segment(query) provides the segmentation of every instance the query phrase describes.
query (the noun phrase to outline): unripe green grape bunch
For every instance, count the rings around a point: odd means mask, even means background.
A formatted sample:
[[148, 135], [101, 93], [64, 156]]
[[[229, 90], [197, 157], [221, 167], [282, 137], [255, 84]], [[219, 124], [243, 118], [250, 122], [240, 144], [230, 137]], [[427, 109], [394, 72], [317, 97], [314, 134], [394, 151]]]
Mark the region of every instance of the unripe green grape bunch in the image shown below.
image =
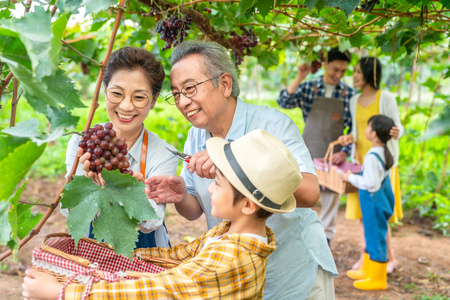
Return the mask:
[[127, 148], [126, 139], [123, 137], [118, 138], [111, 122], [107, 122], [104, 126], [99, 124], [96, 125], [88, 130], [88, 132], [84, 134], [83, 138], [79, 143], [79, 147], [83, 148], [83, 154], [87, 152], [91, 154], [89, 170], [100, 174], [103, 169], [110, 170], [114, 170], [119, 169], [122, 174], [126, 174], [133, 175], [133, 171], [128, 169], [129, 165], [128, 158], [124, 156], [128, 153]]

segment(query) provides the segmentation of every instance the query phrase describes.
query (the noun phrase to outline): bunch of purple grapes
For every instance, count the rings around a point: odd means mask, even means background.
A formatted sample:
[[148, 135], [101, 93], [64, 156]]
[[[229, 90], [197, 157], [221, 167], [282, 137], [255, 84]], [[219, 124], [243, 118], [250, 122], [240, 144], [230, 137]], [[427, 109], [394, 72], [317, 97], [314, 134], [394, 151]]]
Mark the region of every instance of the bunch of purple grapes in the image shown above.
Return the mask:
[[320, 60], [321, 61], [317, 60], [317, 59], [311, 62], [311, 73], [313, 74], [317, 73], [317, 72], [321, 67], [323, 62], [325, 62], [325, 59], [324, 54], [322, 50], [321, 49], [318, 53]]
[[91, 154], [90, 163], [90, 170], [99, 174], [103, 169], [110, 170], [114, 170], [119, 169], [121, 173], [126, 174], [133, 175], [133, 171], [128, 170], [129, 165], [128, 158], [124, 156], [127, 154], [127, 148], [126, 139], [123, 137], [118, 138], [111, 122], [107, 122], [104, 126], [98, 124], [88, 130], [88, 132], [84, 134], [83, 138], [79, 143], [79, 147], [83, 148], [83, 153], [89, 152]]
[[169, 49], [173, 45], [174, 47], [183, 41], [184, 37], [188, 36], [187, 30], [189, 30], [192, 22], [192, 17], [182, 15], [179, 19], [179, 15], [176, 11], [173, 16], [169, 14], [171, 13], [167, 13], [167, 18], [158, 22], [156, 26], [156, 32], [160, 34], [160, 38], [166, 42], [166, 45], [161, 49], [164, 50]]
[[248, 30], [243, 27], [240, 27], [244, 35], [237, 35], [234, 31], [230, 34], [231, 36], [229, 40], [232, 46], [233, 53], [236, 67], [241, 64], [244, 56], [250, 54], [250, 48], [255, 47], [258, 43], [258, 39], [255, 34], [253, 30]]

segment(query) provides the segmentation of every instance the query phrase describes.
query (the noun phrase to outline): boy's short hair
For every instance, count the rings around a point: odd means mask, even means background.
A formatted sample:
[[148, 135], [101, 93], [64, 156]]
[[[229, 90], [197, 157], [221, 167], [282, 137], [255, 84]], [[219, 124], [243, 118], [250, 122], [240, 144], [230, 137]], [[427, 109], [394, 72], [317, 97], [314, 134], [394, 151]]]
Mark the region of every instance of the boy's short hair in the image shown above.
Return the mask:
[[351, 59], [351, 55], [349, 51], [347, 50], [343, 52], [340, 51], [338, 47], [334, 47], [328, 52], [327, 59], [327, 63], [329, 63], [333, 61], [334, 60], [340, 60], [345, 61], [350, 63]]
[[[230, 186], [232, 187], [233, 193], [233, 206], [237, 204], [237, 203], [245, 198], [246, 198], [246, 196], [242, 194], [239, 190], [234, 187], [230, 181]], [[272, 215], [274, 213], [267, 211], [260, 207], [257, 208], [259, 208], [255, 215], [257, 216], [255, 217], [262, 219], [266, 219]], [[216, 166], [216, 173], [220, 173], [225, 179], [226, 177]]]

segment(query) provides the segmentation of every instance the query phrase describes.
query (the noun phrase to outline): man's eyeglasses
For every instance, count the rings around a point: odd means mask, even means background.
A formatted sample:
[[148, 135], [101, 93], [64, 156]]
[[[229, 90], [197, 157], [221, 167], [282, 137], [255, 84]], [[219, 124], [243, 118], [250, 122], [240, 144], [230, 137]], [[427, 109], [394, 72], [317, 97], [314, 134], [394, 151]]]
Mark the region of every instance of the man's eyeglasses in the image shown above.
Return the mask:
[[[116, 88], [112, 88], [105, 90], [106, 97], [108, 101], [114, 104], [118, 104], [125, 99], [125, 93], [123, 90]], [[142, 92], [136, 92], [131, 95], [131, 101], [136, 108], [143, 108], [147, 106], [150, 100], [150, 97], [146, 94]]]
[[197, 86], [199, 85], [214, 79], [221, 77], [224, 73], [221, 73], [220, 75], [210, 78], [204, 81], [200, 82], [196, 84], [188, 84], [183, 87], [182, 88], [180, 92], [175, 92], [166, 96], [165, 101], [172, 105], [178, 104], [178, 103], [180, 99], [180, 94], [182, 94], [186, 97], [189, 98], [194, 96], [198, 93]]

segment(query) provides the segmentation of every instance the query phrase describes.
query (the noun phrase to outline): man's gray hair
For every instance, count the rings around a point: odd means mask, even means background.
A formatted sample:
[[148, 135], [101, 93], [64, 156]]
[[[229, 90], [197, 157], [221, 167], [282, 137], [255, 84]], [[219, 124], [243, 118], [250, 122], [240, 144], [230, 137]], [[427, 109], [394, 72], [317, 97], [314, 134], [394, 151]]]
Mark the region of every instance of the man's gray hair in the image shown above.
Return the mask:
[[[203, 65], [201, 68], [204, 74], [210, 77], [218, 76], [223, 73], [227, 73], [231, 75], [232, 79], [232, 89], [231, 96], [237, 98], [240, 93], [237, 71], [233, 61], [225, 48], [216, 42], [204, 41], [194, 41], [190, 40], [181, 43], [176, 47], [171, 56], [171, 60], [172, 66], [191, 55], [197, 54], [202, 56]], [[214, 79], [213, 83], [216, 88], [218, 85], [218, 79]]]

